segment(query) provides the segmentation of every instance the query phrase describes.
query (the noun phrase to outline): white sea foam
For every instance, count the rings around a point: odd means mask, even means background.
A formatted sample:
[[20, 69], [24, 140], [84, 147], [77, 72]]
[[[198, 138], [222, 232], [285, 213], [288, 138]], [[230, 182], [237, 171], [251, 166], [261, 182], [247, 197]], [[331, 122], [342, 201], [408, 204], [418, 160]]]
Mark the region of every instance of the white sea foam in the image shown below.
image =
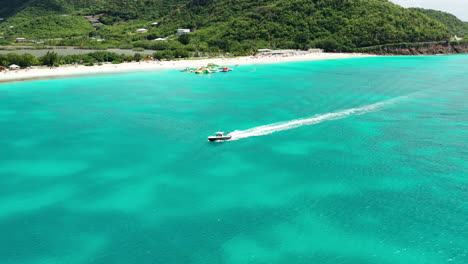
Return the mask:
[[323, 114], [316, 115], [312, 117], [306, 118], [297, 119], [289, 121], [280, 122], [256, 127], [245, 130], [237, 130], [231, 133], [232, 135], [232, 140], [237, 140], [250, 137], [261, 136], [271, 134], [275, 132], [293, 129], [303, 126], [317, 124], [325, 121], [341, 119], [348, 117], [348, 116], [361, 115], [380, 110], [390, 106], [402, 97], [396, 98], [361, 107]]

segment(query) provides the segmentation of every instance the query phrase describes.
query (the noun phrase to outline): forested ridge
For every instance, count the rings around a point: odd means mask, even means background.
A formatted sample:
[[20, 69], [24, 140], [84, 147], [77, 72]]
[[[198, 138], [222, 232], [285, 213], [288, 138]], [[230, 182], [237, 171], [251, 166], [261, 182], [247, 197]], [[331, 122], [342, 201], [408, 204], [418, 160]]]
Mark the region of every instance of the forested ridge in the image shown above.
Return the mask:
[[[404, 8], [384, 0], [191, 0], [43, 0], [13, 1], [0, 0], [0, 17], [4, 17], [5, 21], [0, 21], [0, 36], [4, 37], [0, 44], [7, 44], [18, 37], [47, 41], [51, 45], [57, 45], [141, 48], [161, 50], [214, 51], [241, 54], [248, 53], [258, 48], [295, 48], [300, 49], [323, 48], [329, 51], [351, 51], [363, 47], [388, 44], [439, 41], [449, 40], [451, 34], [464, 32], [462, 28], [454, 27], [454, 19], [444, 19], [424, 11]], [[178, 37], [174, 34], [178, 28], [188, 28], [193, 32], [188, 36]], [[98, 28], [87, 21], [89, 17], [97, 18], [100, 24]], [[156, 38], [167, 38], [168, 42], [158, 43], [150, 41]], [[138, 28], [147, 28], [148, 32], [141, 34], [135, 33]], [[158, 22], [158, 26], [150, 26], [154, 22]]]
[[455, 34], [459, 36], [467, 36], [468, 38], [468, 22], [464, 22], [459, 19], [455, 16], [449, 13], [436, 10], [417, 8], [412, 8], [410, 9], [422, 13], [433, 19], [437, 20], [447, 26], [451, 34]]

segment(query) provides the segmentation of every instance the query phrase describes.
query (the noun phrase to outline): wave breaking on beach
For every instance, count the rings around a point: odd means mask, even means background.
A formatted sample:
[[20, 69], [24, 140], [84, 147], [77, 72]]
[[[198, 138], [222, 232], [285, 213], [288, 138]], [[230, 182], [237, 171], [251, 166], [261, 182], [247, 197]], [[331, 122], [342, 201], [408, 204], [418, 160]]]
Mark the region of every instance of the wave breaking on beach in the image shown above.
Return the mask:
[[313, 125], [328, 121], [342, 119], [350, 116], [361, 115], [381, 110], [390, 106], [404, 97], [398, 97], [373, 104], [367, 105], [360, 107], [348, 109], [340, 111], [323, 114], [316, 115], [312, 117], [297, 119], [289, 121], [285, 121], [261, 126], [256, 127], [245, 130], [237, 130], [231, 133], [232, 137], [231, 141], [236, 140], [252, 137], [268, 135], [276, 132], [288, 130], [296, 128], [303, 126]]

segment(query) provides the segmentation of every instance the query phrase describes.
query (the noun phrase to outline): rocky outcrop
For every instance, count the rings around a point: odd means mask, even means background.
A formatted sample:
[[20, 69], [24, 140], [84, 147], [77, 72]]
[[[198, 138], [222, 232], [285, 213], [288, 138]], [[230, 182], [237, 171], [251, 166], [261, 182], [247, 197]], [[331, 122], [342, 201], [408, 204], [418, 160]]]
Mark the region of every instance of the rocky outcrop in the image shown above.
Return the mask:
[[384, 46], [374, 50], [368, 50], [369, 53], [380, 55], [426, 55], [449, 54], [453, 54], [468, 53], [468, 42], [462, 42], [458, 43], [435, 43], [420, 45], [404, 45]]

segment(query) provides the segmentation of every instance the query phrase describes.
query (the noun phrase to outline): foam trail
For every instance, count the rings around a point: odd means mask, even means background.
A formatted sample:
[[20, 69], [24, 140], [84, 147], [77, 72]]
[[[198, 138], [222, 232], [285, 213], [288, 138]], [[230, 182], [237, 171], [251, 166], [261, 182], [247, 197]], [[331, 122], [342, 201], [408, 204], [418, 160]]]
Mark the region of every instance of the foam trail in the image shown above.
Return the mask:
[[357, 115], [361, 115], [372, 112], [378, 111], [384, 108], [389, 106], [402, 97], [396, 98], [369, 105], [364, 106], [356, 108], [353, 108], [341, 111], [317, 115], [312, 117], [299, 119], [288, 121], [275, 123], [267, 125], [260, 126], [245, 130], [237, 130], [232, 133], [232, 140], [237, 140], [250, 137], [267, 135], [275, 132], [287, 130], [307, 125], [312, 125], [320, 123], [325, 121], [341, 119], [345, 118], [349, 116]]

